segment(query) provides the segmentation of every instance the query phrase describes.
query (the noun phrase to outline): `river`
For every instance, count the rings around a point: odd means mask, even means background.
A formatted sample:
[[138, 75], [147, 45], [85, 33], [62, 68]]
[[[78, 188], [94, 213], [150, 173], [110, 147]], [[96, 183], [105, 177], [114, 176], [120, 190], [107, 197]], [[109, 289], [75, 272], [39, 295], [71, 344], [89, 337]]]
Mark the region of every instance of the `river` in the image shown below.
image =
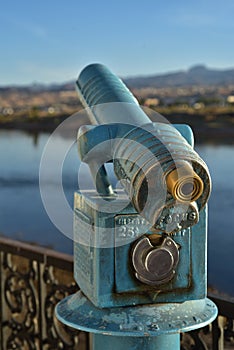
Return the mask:
[[[5, 236], [46, 246], [67, 253], [72, 253], [72, 241], [59, 231], [50, 220], [43, 206], [40, 194], [38, 176], [41, 157], [44, 147], [50, 135], [46, 133], [33, 134], [15, 130], [0, 130], [0, 234]], [[208, 284], [224, 293], [234, 296], [234, 180], [233, 176], [234, 162], [234, 145], [212, 144], [203, 144], [196, 147], [197, 151], [207, 163], [211, 173], [213, 184], [212, 194], [209, 203], [208, 265]], [[75, 144], [70, 150], [63, 164], [63, 184], [65, 195], [70, 206], [72, 207], [74, 191], [77, 187], [77, 172], [80, 165]], [[69, 137], [57, 136], [56, 143], [57, 147], [54, 153], [54, 161], [59, 155], [61, 146], [65, 147], [71, 143]], [[48, 183], [48, 189], [56, 199], [57, 185], [55, 177], [52, 170]]]

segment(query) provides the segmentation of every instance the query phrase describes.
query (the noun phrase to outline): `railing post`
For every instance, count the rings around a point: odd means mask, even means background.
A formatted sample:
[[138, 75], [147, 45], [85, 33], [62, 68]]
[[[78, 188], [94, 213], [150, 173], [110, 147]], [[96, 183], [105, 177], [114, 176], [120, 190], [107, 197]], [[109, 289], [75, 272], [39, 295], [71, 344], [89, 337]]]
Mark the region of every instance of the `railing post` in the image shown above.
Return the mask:
[[224, 329], [226, 322], [226, 317], [220, 316], [219, 316], [213, 321], [212, 326], [212, 334], [213, 346], [213, 350], [224, 350]]

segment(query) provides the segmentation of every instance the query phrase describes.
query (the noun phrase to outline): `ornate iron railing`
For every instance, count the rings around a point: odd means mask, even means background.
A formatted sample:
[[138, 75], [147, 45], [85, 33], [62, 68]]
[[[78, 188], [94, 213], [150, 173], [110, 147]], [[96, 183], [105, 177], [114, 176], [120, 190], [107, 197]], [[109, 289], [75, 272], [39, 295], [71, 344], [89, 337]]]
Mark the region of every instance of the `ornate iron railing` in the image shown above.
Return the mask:
[[[89, 337], [87, 333], [75, 331], [61, 324], [54, 316], [54, 308], [57, 302], [66, 296], [78, 290], [73, 278], [73, 257], [44, 248], [4, 238], [0, 238], [0, 257], [1, 261], [0, 272], [0, 343], [0, 350], [11, 350], [15, 349], [24, 350], [64, 350], [89, 350]], [[206, 350], [210, 349], [219, 350], [234, 349], [234, 331], [233, 327], [234, 311], [234, 300], [210, 295], [219, 307], [219, 316], [213, 324], [200, 330], [181, 335], [181, 350]]]
[[74, 331], [65, 327], [54, 318], [54, 308], [57, 302], [67, 295], [75, 292], [77, 287], [73, 279], [73, 266], [72, 257], [43, 248], [3, 238], [1, 238], [0, 243], [1, 269], [0, 267], [0, 286], [1, 296], [0, 317], [1, 329], [0, 350], [26, 349], [29, 350], [48, 349], [79, 349], [83, 350], [87, 349], [88, 338], [85, 333]]

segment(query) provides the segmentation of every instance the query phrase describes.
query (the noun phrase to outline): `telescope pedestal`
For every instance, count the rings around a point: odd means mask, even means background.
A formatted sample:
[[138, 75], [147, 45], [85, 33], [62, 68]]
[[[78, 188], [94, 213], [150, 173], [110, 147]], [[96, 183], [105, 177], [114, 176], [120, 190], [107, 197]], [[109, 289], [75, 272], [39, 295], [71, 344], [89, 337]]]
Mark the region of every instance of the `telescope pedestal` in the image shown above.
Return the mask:
[[134, 350], [158, 350], [156, 349], [165, 350], [175, 350], [180, 349], [180, 337], [179, 332], [178, 334], [164, 335], [159, 336], [155, 337], [133, 337], [115, 336], [111, 336], [96, 334], [93, 335], [92, 341], [92, 345], [91, 350]]
[[64, 324], [73, 328], [92, 333], [93, 334], [92, 345], [92, 350], [117, 350], [121, 349], [128, 350], [155, 350], [159, 349], [172, 350], [180, 350], [180, 333], [203, 327], [213, 321], [217, 315], [217, 308], [213, 302], [207, 298], [199, 300], [188, 301], [181, 303], [155, 304], [108, 308], [102, 309], [95, 307], [80, 291], [58, 302], [55, 310], [57, 318]]

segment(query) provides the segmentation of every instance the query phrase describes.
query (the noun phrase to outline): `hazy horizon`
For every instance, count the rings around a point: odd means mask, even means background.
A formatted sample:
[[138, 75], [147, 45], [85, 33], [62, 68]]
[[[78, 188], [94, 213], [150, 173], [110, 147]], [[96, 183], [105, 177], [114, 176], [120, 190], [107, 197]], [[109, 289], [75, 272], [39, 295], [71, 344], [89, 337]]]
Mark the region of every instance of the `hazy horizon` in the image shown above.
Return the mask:
[[[176, 69], [168, 71], [158, 72], [154, 72], [146, 74], [137, 74], [133, 75], [121, 76], [122, 79], [125, 79], [144, 78], [156, 76], [160, 76], [167, 75], [180, 72], [188, 72], [192, 69], [198, 67], [203, 67], [209, 70], [212, 70], [220, 72], [230, 70], [234, 70], [234, 63], [232, 67], [228, 67], [230, 66], [220, 68], [218, 67], [212, 67], [206, 64], [198, 63], [197, 64], [190, 66], [186, 69]], [[82, 69], [77, 73], [77, 75], [76, 76], [65, 81], [53, 81], [49, 82], [35, 81], [23, 84], [1, 84], [1, 80], [0, 83], [0, 88], [16, 87], [17, 88], [32, 86], [46, 86], [61, 85], [72, 84], [74, 81], [74, 85], [79, 74]]]

